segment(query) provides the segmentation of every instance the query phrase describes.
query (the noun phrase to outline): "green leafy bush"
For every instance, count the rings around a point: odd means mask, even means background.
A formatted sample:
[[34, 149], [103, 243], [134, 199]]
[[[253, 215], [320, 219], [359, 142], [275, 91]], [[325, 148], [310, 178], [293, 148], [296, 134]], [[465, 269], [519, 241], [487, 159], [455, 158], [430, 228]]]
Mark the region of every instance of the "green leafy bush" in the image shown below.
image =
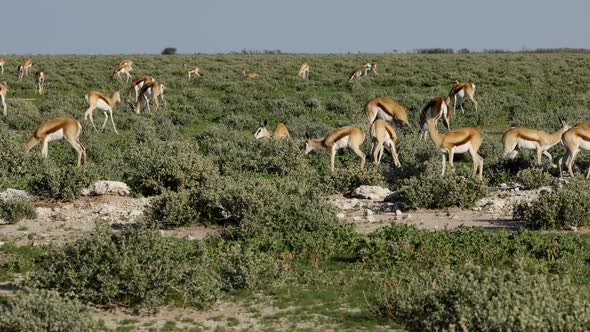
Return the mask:
[[487, 192], [487, 187], [485, 183], [481, 181], [476, 177], [456, 174], [447, 174], [443, 177], [431, 167], [427, 172], [421, 175], [404, 180], [398, 191], [403, 202], [410, 208], [445, 208], [455, 206], [464, 208], [473, 206], [477, 200], [485, 196]]
[[529, 190], [532, 189], [536, 189], [545, 186], [550, 186], [555, 184], [555, 178], [547, 172], [540, 168], [527, 168], [518, 172], [515, 176], [514, 181], [521, 185], [523, 189]]
[[73, 331], [89, 331], [98, 330], [96, 322], [93, 321], [87, 308], [76, 300], [73, 300], [66, 297], [62, 297], [55, 291], [30, 289], [23, 291], [19, 291], [14, 298], [11, 298], [6, 305], [0, 305], [0, 330], [8, 332], [33, 331], [46, 331], [50, 332]]
[[162, 238], [158, 232], [144, 227], [136, 228], [129, 228], [114, 234], [106, 225], [99, 225], [95, 233], [73, 242], [58, 246], [49, 247], [46, 253], [37, 259], [36, 270], [25, 283], [36, 288], [56, 289], [61, 293], [74, 293], [84, 302], [102, 306], [120, 305], [130, 307], [140, 307], [153, 308], [165, 303], [167, 297], [178, 296], [186, 303], [199, 307], [207, 307], [218, 298], [222, 284], [201, 244], [196, 241], [184, 241]]
[[48, 165], [50, 166], [41, 171], [32, 178], [29, 183], [29, 188], [30, 192], [36, 195], [50, 199], [54, 199], [64, 201], [70, 201], [78, 198], [81, 194], [82, 189], [90, 185], [96, 178], [96, 174], [89, 168], [85, 167], [79, 168], [72, 165], [68, 165], [60, 167], [53, 165]]
[[6, 200], [0, 200], [0, 218], [10, 224], [15, 223], [23, 219], [37, 219], [37, 214], [35, 208], [32, 203], [30, 199], [21, 197], [16, 197]]
[[586, 286], [574, 286], [568, 277], [562, 277], [527, 273], [519, 269], [515, 271], [490, 269], [471, 268], [466, 271], [458, 272], [447, 270], [425, 273], [406, 281], [396, 277], [385, 277], [380, 284], [378, 292], [379, 296], [373, 309], [380, 316], [400, 321], [408, 331], [585, 331], [590, 324], [590, 293]]
[[571, 179], [569, 183], [562, 188], [554, 192], [549, 193], [545, 192], [535, 201], [530, 203], [522, 203], [515, 206], [513, 218], [519, 220], [526, 221], [531, 228], [538, 229], [568, 229], [573, 226], [578, 227], [590, 224], [590, 185], [587, 181], [575, 179]]

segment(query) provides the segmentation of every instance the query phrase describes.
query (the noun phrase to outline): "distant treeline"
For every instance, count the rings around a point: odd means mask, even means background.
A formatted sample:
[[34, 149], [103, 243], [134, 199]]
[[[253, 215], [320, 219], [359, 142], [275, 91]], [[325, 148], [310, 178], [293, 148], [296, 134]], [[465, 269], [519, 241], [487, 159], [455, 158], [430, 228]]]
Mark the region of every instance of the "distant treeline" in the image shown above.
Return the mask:
[[[448, 48], [422, 48], [408, 51], [402, 51], [394, 50], [383, 52], [381, 54], [392, 54], [396, 53], [417, 54], [490, 54], [513, 53], [590, 53], [590, 49], [582, 48], [547, 48], [525, 49], [516, 50], [500, 49], [471, 50], [467, 48], [456, 49]], [[258, 55], [265, 54], [270, 55], [293, 54], [298, 54], [298, 52], [286, 52], [279, 49], [270, 50], [268, 49], [261, 50], [251, 49], [243, 49], [240, 51], [230, 51], [226, 53], [216, 53], [219, 54], [247, 54]], [[161, 54], [175, 54], [176, 50], [175, 48], [166, 48]], [[367, 52], [360, 52], [362, 51], [350, 52], [350, 51], [345, 54], [363, 54]], [[193, 54], [210, 54], [198, 52]]]

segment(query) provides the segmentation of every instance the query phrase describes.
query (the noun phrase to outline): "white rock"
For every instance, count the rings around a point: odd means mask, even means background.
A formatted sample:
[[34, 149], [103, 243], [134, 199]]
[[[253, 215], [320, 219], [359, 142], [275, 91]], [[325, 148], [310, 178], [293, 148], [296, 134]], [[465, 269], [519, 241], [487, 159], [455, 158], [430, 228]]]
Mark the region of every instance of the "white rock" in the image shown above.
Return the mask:
[[402, 217], [403, 214], [399, 209], [395, 211], [395, 213], [396, 217]]
[[356, 216], [351, 219], [355, 222], [358, 222], [362, 220], [362, 218], [358, 216]]
[[364, 185], [355, 189], [352, 194], [353, 196], [358, 198], [376, 200], [383, 201], [387, 196], [391, 194], [391, 192], [389, 189], [378, 186], [368, 186]]
[[116, 207], [110, 204], [102, 204], [104, 205], [100, 205], [95, 211], [95, 213], [102, 215], [109, 215], [116, 211]]
[[482, 209], [482, 207], [475, 207], [471, 210], [476, 211], [481, 211]]
[[572, 231], [577, 232], [578, 230], [576, 226], [571, 226], [570, 229]]
[[18, 197], [26, 198], [30, 198], [31, 196], [29, 193], [23, 190], [18, 190], [9, 188], [4, 191], [0, 193], [0, 201], [4, 201]]
[[339, 219], [343, 219], [345, 218], [345, 214], [343, 213], [340, 213], [336, 214], [336, 217]]
[[139, 210], [130, 210], [127, 215], [129, 218], [133, 218], [143, 215], [143, 212]]
[[366, 219], [367, 222], [372, 223], [376, 220], [375, 219], [373, 216], [367, 216]]
[[0, 241], [0, 247], [4, 246], [6, 243], [7, 242]]
[[364, 209], [364, 216], [368, 217], [369, 216], [373, 215], [375, 213], [372, 210], [368, 209]]
[[359, 203], [357, 199], [348, 199], [345, 198], [341, 199], [333, 200], [332, 203], [334, 206], [340, 210], [351, 210], [355, 209], [358, 205], [358, 203]]
[[128, 195], [130, 191], [128, 185], [122, 182], [116, 181], [99, 180], [93, 183], [87, 188], [82, 191], [82, 195], [87, 196], [92, 195], [92, 196], [109, 194], [113, 193], [118, 194], [123, 196]]

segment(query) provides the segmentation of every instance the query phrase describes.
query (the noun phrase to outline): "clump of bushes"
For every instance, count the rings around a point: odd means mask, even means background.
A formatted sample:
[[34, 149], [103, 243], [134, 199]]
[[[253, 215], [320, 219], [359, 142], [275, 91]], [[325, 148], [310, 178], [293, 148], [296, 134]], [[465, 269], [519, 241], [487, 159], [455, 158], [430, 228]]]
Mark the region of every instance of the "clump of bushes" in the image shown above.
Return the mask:
[[568, 229], [573, 226], [578, 227], [590, 224], [590, 183], [586, 181], [577, 179], [572, 179], [562, 188], [552, 193], [544, 192], [535, 202], [517, 204], [514, 210], [513, 217], [514, 219], [526, 221], [531, 228], [538, 229]]
[[29, 183], [29, 188], [30, 192], [36, 195], [50, 199], [65, 201], [71, 201], [79, 197], [83, 188], [87, 187], [96, 179], [96, 175], [90, 168], [84, 167], [79, 168], [72, 165], [59, 166], [51, 165], [42, 170], [31, 179]]
[[447, 269], [431, 273], [423, 273], [419, 277], [403, 280], [398, 277], [385, 277], [380, 284], [374, 312], [379, 316], [394, 319], [402, 323], [409, 331], [497, 331], [516, 330], [520, 331], [549, 330], [585, 331], [590, 324], [590, 292], [586, 289], [573, 285], [568, 277], [537, 274], [529, 274], [519, 269], [515, 271], [477, 268], [472, 268], [457, 272]]
[[86, 307], [76, 300], [70, 299], [66, 297], [62, 297], [55, 291], [32, 289], [18, 292], [15, 297], [10, 299], [7, 304], [0, 305], [0, 330], [9, 332], [28, 331], [46, 331], [50, 332], [71, 331], [88, 331], [97, 330], [97, 324], [92, 319]]
[[545, 186], [552, 186], [555, 182], [555, 178], [550, 174], [544, 170], [540, 168], [536, 167], [530, 167], [532, 168], [527, 168], [520, 171], [515, 175], [514, 181], [521, 185], [523, 189], [528, 190], [532, 189], [536, 189]]
[[15, 223], [23, 219], [37, 219], [37, 214], [35, 208], [32, 203], [30, 199], [22, 197], [14, 197], [9, 199], [4, 200], [0, 199], [0, 220], [3, 220], [8, 223], [11, 224]]
[[402, 183], [399, 192], [401, 200], [405, 203], [408, 208], [432, 208], [437, 209], [450, 207], [454, 206], [464, 208], [473, 206], [477, 200], [483, 198], [487, 192], [487, 188], [486, 184], [470, 174], [464, 175], [458, 172], [455, 174], [447, 174], [443, 177], [436, 171], [432, 167], [424, 173], [418, 176], [406, 179]]
[[61, 293], [74, 293], [84, 302], [102, 306], [122, 305], [126, 307], [153, 308], [163, 304], [169, 296], [179, 297], [184, 302], [200, 308], [207, 307], [219, 297], [222, 285], [220, 278], [201, 243], [197, 241], [184, 241], [162, 238], [159, 232], [146, 227], [130, 228], [114, 234], [106, 225], [100, 224], [94, 234], [60, 246], [49, 247], [47, 251], [36, 260], [36, 270], [25, 283], [32, 287], [57, 290]]

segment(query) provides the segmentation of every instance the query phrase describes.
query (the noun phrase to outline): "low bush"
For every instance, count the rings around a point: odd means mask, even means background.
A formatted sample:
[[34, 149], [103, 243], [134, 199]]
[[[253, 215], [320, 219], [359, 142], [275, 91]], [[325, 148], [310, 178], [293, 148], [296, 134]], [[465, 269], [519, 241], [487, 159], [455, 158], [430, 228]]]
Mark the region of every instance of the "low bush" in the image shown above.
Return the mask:
[[169, 297], [180, 297], [183, 302], [200, 308], [208, 306], [219, 297], [222, 284], [202, 245], [197, 241], [185, 241], [162, 238], [158, 232], [145, 227], [133, 229], [129, 228], [114, 234], [106, 225], [100, 224], [95, 233], [78, 240], [59, 246], [53, 246], [37, 259], [35, 271], [24, 284], [34, 287], [57, 290], [61, 293], [74, 293], [84, 302], [102, 306], [120, 305], [125, 307], [152, 308], [164, 304]]
[[530, 167], [532, 168], [527, 168], [520, 171], [515, 175], [514, 181], [521, 185], [523, 189], [528, 190], [532, 189], [536, 189], [545, 186], [551, 186], [555, 184], [556, 180], [553, 176], [544, 170], [540, 168], [534, 167]]
[[402, 323], [409, 331], [585, 331], [590, 324], [590, 291], [584, 286], [574, 286], [568, 277], [534, 274], [529, 274], [519, 269], [515, 271], [477, 268], [469, 268], [465, 271], [459, 272], [443, 270], [421, 274], [419, 277], [404, 281], [398, 277], [385, 277], [380, 284], [378, 291], [379, 296], [373, 309], [379, 316], [394, 319]]
[[34, 194], [45, 198], [66, 201], [71, 201], [79, 197], [83, 188], [87, 187], [96, 179], [96, 175], [91, 168], [85, 167], [78, 168], [73, 165], [55, 166], [57, 165], [50, 165], [32, 177], [29, 183], [29, 191]]
[[66, 297], [62, 297], [55, 291], [30, 289], [18, 292], [15, 297], [11, 298], [6, 305], [0, 305], [0, 330], [8, 332], [33, 331], [46, 331], [50, 332], [73, 331], [89, 331], [98, 330], [96, 322], [93, 321], [87, 308], [76, 300], [70, 299]]
[[5, 200], [0, 199], [0, 220], [3, 220], [8, 223], [11, 224], [15, 223], [23, 219], [37, 219], [37, 214], [35, 208], [32, 203], [30, 199], [21, 197], [13, 197], [13, 198]]
[[408, 208], [445, 208], [454, 206], [464, 208], [473, 206], [477, 200], [484, 197], [487, 192], [487, 187], [485, 182], [480, 181], [477, 177], [458, 172], [455, 174], [447, 174], [443, 177], [431, 167], [422, 175], [406, 179], [402, 183], [401, 187], [398, 191], [402, 200]]
[[522, 203], [515, 206], [513, 218], [519, 220], [526, 221], [531, 228], [538, 229], [568, 229], [573, 226], [578, 227], [590, 224], [590, 183], [586, 181], [578, 179], [572, 179], [562, 188], [552, 193], [544, 192], [536, 201], [529, 203]]

